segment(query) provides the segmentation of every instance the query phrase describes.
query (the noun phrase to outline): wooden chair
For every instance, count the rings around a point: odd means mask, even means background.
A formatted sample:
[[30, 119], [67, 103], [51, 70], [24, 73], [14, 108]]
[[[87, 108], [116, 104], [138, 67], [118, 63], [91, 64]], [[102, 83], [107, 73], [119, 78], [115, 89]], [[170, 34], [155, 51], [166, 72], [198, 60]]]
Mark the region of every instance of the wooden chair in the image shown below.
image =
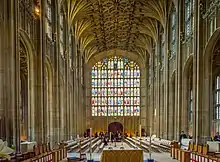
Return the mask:
[[191, 143], [189, 145], [189, 151], [193, 151], [194, 149], [194, 145], [195, 144]]
[[198, 153], [201, 154], [203, 153], [203, 145], [198, 145]]
[[193, 146], [193, 150], [194, 152], [198, 152], [198, 145], [194, 144]]

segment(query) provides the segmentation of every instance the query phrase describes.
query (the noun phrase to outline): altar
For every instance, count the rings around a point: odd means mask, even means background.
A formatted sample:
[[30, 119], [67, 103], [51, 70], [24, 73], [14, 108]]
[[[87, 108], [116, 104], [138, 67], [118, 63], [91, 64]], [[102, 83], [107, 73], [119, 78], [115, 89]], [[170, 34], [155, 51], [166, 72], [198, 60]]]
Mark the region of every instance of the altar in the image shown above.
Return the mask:
[[108, 147], [104, 149], [101, 156], [101, 162], [123, 162], [127, 161], [132, 162], [143, 162], [143, 150], [139, 149], [126, 149], [120, 148]]

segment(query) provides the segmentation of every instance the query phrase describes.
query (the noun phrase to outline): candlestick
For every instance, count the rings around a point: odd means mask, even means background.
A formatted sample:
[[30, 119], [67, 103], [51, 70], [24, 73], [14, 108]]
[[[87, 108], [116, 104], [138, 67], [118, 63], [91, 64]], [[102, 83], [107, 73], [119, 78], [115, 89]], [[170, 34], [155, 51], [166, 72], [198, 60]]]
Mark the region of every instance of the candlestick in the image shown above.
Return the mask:
[[141, 139], [141, 125], [139, 125], [139, 129], [140, 137]]
[[92, 128], [90, 128], [90, 137], [92, 137]]

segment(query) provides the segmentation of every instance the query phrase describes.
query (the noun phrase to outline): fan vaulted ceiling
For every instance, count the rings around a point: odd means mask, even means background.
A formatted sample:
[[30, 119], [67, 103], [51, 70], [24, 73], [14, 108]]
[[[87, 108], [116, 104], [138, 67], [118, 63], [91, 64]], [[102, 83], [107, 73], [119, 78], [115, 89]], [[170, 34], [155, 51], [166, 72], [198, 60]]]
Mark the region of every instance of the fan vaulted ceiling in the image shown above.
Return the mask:
[[81, 49], [83, 49], [87, 60], [96, 54], [114, 49], [119, 49], [125, 51], [131, 52], [145, 59], [147, 54], [150, 54], [153, 43], [157, 41], [157, 38], [159, 26], [164, 27], [165, 25], [166, 6], [170, 6], [166, 0], [67, 0], [67, 10], [68, 20], [75, 32], [76, 39], [80, 42]]

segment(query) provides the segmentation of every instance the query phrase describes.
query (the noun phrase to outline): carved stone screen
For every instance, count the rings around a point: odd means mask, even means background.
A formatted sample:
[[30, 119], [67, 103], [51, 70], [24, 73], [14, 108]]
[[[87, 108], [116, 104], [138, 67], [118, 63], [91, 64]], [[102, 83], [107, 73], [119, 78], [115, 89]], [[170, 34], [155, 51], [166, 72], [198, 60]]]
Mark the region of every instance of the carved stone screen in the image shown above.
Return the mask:
[[91, 100], [92, 108], [92, 116], [139, 116], [140, 114], [140, 71], [139, 67], [135, 62], [125, 58], [114, 56], [115, 57], [106, 58], [96, 63], [92, 68], [92, 74], [91, 72], [92, 80], [91, 84], [92, 88], [92, 96]]

